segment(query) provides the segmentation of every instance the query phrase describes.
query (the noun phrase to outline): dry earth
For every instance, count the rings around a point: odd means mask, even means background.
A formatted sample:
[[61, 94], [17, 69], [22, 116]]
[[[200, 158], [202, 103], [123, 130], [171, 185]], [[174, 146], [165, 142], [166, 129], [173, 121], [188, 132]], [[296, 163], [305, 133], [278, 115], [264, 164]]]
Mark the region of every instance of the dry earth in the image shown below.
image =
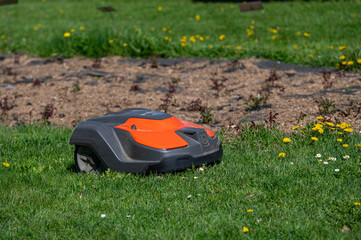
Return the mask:
[[[0, 112], [3, 121], [11, 125], [42, 120], [44, 113], [49, 115], [49, 122], [60, 125], [74, 125], [79, 121], [132, 107], [147, 108], [156, 110], [164, 103], [170, 82], [177, 82], [176, 90], [167, 111], [178, 118], [194, 122], [200, 122], [200, 111], [191, 111], [190, 102], [200, 99], [202, 106], [212, 107], [213, 121], [210, 125], [215, 129], [249, 121], [262, 122], [269, 117], [270, 111], [277, 114], [276, 123], [286, 131], [296, 124], [301, 112], [307, 115], [302, 123], [313, 120], [319, 115], [319, 101], [331, 100], [337, 109], [336, 113], [330, 114], [331, 118], [350, 123], [356, 130], [361, 131], [361, 78], [359, 73], [332, 72], [329, 76], [322, 73], [328, 69], [295, 66], [287, 64], [252, 58], [237, 61], [197, 59], [127, 59], [119, 57], [108, 57], [101, 60], [100, 66], [93, 59], [77, 58], [68, 59], [46, 58], [33, 58], [26, 56], [14, 57], [0, 57]], [[247, 103], [250, 95], [256, 96], [261, 90], [261, 95], [270, 94], [265, 106], [250, 110]], [[211, 79], [212, 78], [220, 85], [217, 92]], [[272, 75], [272, 68], [276, 68], [276, 77]], [[49, 109], [45, 111], [47, 104]]]

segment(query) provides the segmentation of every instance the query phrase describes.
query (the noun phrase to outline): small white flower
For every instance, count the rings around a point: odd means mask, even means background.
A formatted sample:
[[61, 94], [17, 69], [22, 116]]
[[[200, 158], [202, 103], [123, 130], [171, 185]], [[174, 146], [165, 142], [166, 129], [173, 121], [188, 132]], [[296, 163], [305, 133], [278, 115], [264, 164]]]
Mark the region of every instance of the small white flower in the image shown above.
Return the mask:
[[101, 218], [105, 218], [106, 216], [106, 214], [101, 214]]
[[199, 171], [204, 171], [204, 168], [200, 167], [202, 168], [199, 168]]
[[317, 153], [315, 157], [317, 158], [321, 158], [322, 157], [320, 153], [318, 153], [318, 155]]
[[289, 163], [292, 165], [294, 165], [294, 163], [292, 162]]
[[182, 179], [185, 179], [185, 177], [182, 177]]
[[127, 219], [128, 218], [132, 217], [130, 215], [126, 215]]
[[336, 161], [336, 158], [335, 157], [331, 157], [330, 160], [335, 161]]
[[340, 170], [339, 169], [335, 169], [335, 172], [339, 172]]
[[198, 177], [194, 177], [194, 179], [198, 179]]
[[322, 162], [327, 165], [328, 164], [330, 164], [326, 161]]
[[201, 194], [197, 194], [197, 196], [201, 196]]
[[188, 199], [192, 197], [192, 195], [190, 195], [187, 197]]
[[342, 157], [345, 159], [349, 159], [350, 158], [349, 155], [346, 155]]

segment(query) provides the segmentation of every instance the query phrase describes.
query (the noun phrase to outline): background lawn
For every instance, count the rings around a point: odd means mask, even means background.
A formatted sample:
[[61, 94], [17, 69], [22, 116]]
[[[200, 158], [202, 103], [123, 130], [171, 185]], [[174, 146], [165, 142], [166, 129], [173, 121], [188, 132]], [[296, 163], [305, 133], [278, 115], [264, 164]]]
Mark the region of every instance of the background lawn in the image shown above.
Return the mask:
[[[151, 1], [147, 0], [127, 1], [69, 1], [23, 0], [17, 5], [8, 6], [11, 18], [13, 47], [14, 51], [37, 56], [77, 56], [100, 57], [110, 55], [118, 55], [136, 57], [148, 57], [154, 55], [165, 57], [176, 57], [241, 58], [257, 56], [256, 36], [253, 29], [256, 25], [260, 46], [260, 57], [307, 65], [330, 66], [348, 69], [361, 69], [361, 24], [361, 1], [315, 2], [280, 2], [264, 3], [264, 10], [245, 13], [240, 13], [237, 5], [228, 3], [194, 3], [188, 0]], [[6, 53], [8, 49], [8, 40], [6, 7], [0, 7], [0, 51]], [[110, 16], [97, 10], [96, 7], [109, 5], [119, 10], [114, 13], [115, 27], [113, 26]], [[252, 13], [257, 21], [252, 23]], [[64, 37], [64, 33], [70, 33], [70, 37]]]
[[[253, 129], [244, 128], [236, 137], [226, 137], [221, 134], [224, 144], [224, 156], [218, 165], [204, 167], [204, 171], [193, 169], [177, 173], [139, 175], [109, 172], [103, 175], [79, 174], [73, 172], [73, 147], [67, 144], [72, 130], [58, 127], [32, 125], [27, 127], [21, 126], [13, 128], [1, 127], [0, 136], [0, 239], [44, 238], [49, 239], [120, 239], [237, 239], [241, 238], [274, 239], [355, 239], [361, 236], [361, 183], [361, 148], [356, 145], [361, 143], [361, 134], [353, 132], [349, 134], [344, 131], [342, 144], [335, 140], [341, 136], [336, 132], [328, 133], [328, 126], [324, 127], [325, 133], [319, 134], [310, 129], [304, 129], [306, 137], [296, 129], [294, 134], [287, 135], [292, 141], [286, 144], [281, 140], [287, 136], [277, 130]], [[310, 135], [318, 137], [319, 141], [310, 140]], [[280, 152], [285, 152], [285, 157], [278, 157]], [[323, 156], [320, 158], [314, 157], [319, 153]], [[348, 148], [342, 147], [345, 143], [349, 144]], [[327, 160], [334, 156], [336, 161]]]

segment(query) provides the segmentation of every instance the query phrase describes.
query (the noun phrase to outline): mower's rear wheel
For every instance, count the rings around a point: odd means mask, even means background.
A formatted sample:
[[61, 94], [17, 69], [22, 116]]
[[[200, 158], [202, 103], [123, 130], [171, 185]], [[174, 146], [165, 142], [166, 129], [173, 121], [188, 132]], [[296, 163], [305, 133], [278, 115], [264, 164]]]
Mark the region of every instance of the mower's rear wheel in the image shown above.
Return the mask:
[[95, 153], [91, 148], [84, 146], [76, 146], [76, 148], [74, 154], [76, 169], [79, 172], [89, 172], [100, 173], [104, 171], [104, 168], [101, 163], [99, 159]]

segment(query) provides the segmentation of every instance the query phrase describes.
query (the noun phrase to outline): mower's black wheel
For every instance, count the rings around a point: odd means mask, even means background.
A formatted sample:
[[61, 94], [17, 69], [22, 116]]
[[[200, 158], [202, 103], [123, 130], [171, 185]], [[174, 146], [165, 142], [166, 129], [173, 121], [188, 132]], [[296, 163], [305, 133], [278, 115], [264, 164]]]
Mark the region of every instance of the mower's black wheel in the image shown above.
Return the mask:
[[76, 148], [74, 154], [76, 169], [79, 172], [89, 172], [100, 173], [104, 171], [104, 168], [101, 163], [99, 159], [95, 153], [91, 148], [84, 146], [76, 146]]

